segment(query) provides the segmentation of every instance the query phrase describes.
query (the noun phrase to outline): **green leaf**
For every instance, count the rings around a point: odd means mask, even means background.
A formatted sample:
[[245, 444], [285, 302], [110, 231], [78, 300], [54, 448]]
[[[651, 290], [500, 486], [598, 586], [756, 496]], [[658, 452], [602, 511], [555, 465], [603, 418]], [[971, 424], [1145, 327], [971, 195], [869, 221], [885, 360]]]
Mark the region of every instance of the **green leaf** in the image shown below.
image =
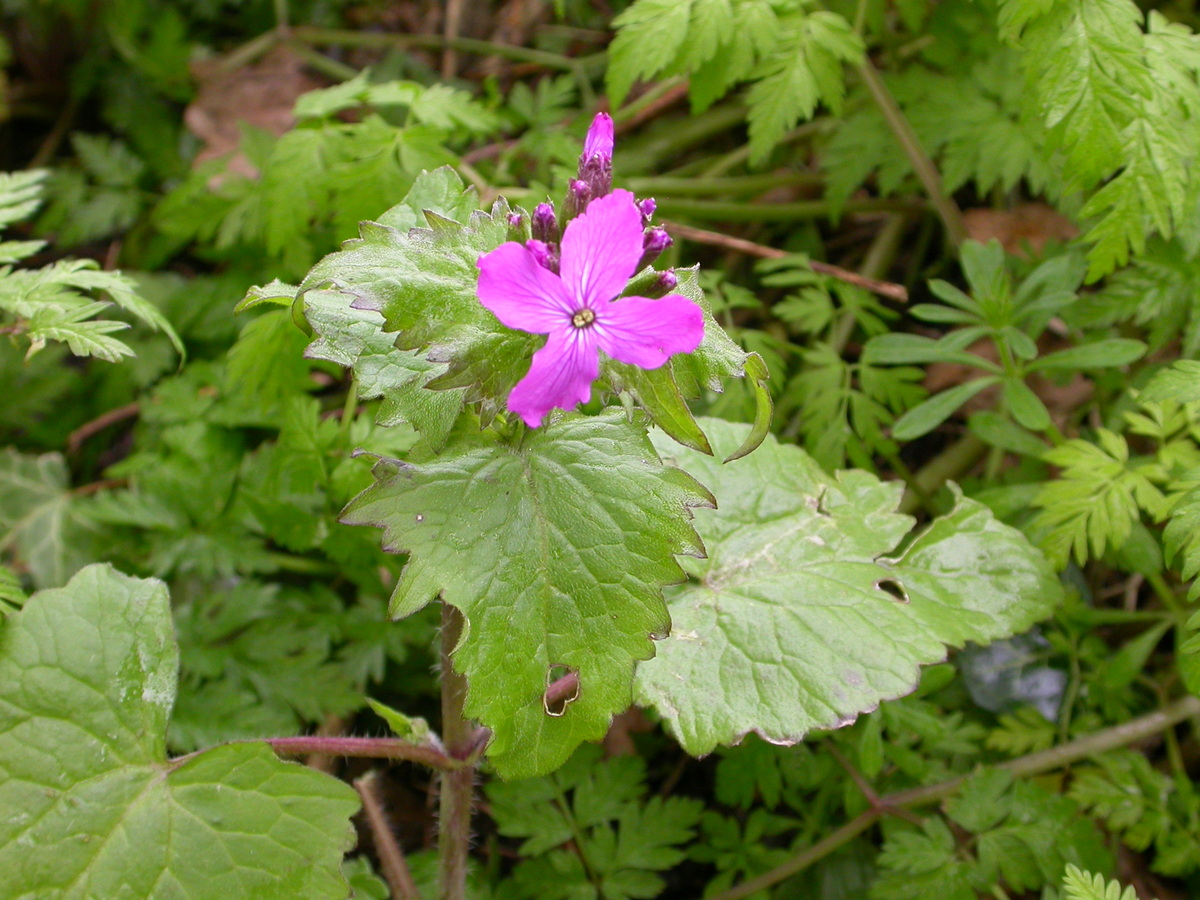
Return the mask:
[[970, 399], [989, 387], [999, 382], [1000, 378], [988, 376], [963, 383], [933, 396], [907, 412], [894, 423], [892, 434], [898, 440], [912, 440], [931, 431], [938, 426]]
[[842, 64], [861, 62], [865, 49], [862, 39], [847, 20], [833, 12], [820, 10], [786, 17], [780, 24], [781, 32], [775, 53], [769, 57], [755, 74], [758, 79], [747, 94], [751, 163], [761, 163], [786, 131], [802, 119], [811, 119], [819, 102], [826, 103], [835, 114], [839, 114], [845, 93]]
[[[671, 554], [704, 552], [688, 521], [687, 508], [712, 502], [706, 492], [682, 471], [662, 465], [639, 424], [615, 410], [593, 417], [564, 416], [546, 428], [524, 433], [513, 446], [473, 436], [452, 441], [438, 459], [416, 466], [383, 460], [376, 466], [377, 483], [351, 502], [343, 514], [344, 522], [384, 527], [384, 549], [410, 554], [392, 600], [392, 615], [408, 616], [438, 596], [462, 611], [468, 623], [453, 660], [470, 684], [465, 711], [495, 731], [489, 757], [503, 778], [541, 774], [560, 765], [580, 741], [602, 738], [611, 717], [629, 706], [634, 663], [653, 654], [651, 635], [665, 633], [670, 624], [660, 587], [683, 577]], [[581, 691], [561, 715], [549, 715], [542, 699], [553, 669], [562, 665], [579, 672]]]
[[13, 223], [26, 219], [36, 211], [41, 202], [41, 197], [49, 171], [45, 169], [33, 169], [19, 172], [0, 172], [0, 232]]
[[91, 566], [77, 574], [65, 588], [35, 594], [0, 634], [0, 679], [7, 687], [0, 701], [0, 791], [6, 810], [19, 811], [0, 820], [0, 897], [69, 900], [93, 898], [187, 897], [196, 899], [295, 897], [341, 899], [349, 890], [338, 869], [343, 855], [355, 842], [349, 818], [358, 805], [355, 793], [342, 782], [297, 764], [281, 762], [266, 745], [226, 745], [169, 763], [165, 755], [165, 727], [175, 697], [178, 661], [167, 593], [161, 582], [128, 578], [105, 566]]
[[[660, 441], [661, 452], [715, 489], [717, 511], [697, 513], [696, 525], [708, 548], [708, 560], [682, 561], [693, 580], [668, 592], [673, 623], [670, 637], [658, 644], [656, 657], [638, 666], [636, 700], [659, 711], [688, 752], [701, 755], [754, 731], [775, 743], [796, 743], [811, 729], [834, 727], [916, 686], [920, 666], [944, 659], [947, 645], [986, 641], [1020, 631], [1052, 610], [1063, 594], [1046, 561], [1018, 532], [1000, 523], [981, 505], [960, 497], [953, 511], [912, 538], [912, 518], [894, 513], [901, 489], [858, 470], [827, 476], [803, 451], [768, 438], [754, 455], [727, 465]], [[750, 429], [708, 418], [702, 422], [718, 455], [739, 444]]]
[[670, 64], [686, 38], [692, 0], [639, 0], [614, 19], [611, 25], [619, 31], [609, 47], [609, 64], [607, 74], [607, 88], [614, 108], [622, 104], [634, 82], [640, 78], [653, 76]]
[[[601, 361], [601, 377], [613, 391], [628, 391], [658, 427], [685, 446], [707, 452], [707, 441], [686, 404], [686, 400], [699, 398], [705, 391], [722, 391], [724, 377], [747, 377], [756, 400], [756, 421], [770, 421], [771, 399], [764, 385], [768, 375], [760, 355], [746, 351], [731, 339], [726, 331], [713, 317], [710, 303], [700, 286], [698, 265], [676, 270], [678, 281], [675, 292], [691, 299], [702, 309], [704, 317], [704, 337], [697, 349], [689, 354], [676, 354], [660, 369], [646, 370], [603, 357]], [[658, 273], [648, 268], [631, 282], [628, 291], [636, 293], [642, 280], [656, 278]]]
[[1200, 402], [1200, 361], [1192, 360], [1176, 360], [1170, 367], [1160, 370], [1150, 382], [1142, 393], [1140, 399], [1145, 402], [1172, 400], [1178, 403]]
[[1060, 477], [1043, 485], [1033, 501], [1041, 509], [1032, 525], [1044, 535], [1042, 543], [1051, 559], [1061, 568], [1073, 554], [1078, 563], [1100, 556], [1108, 548], [1119, 548], [1125, 544], [1142, 511], [1157, 520], [1166, 514], [1167, 500], [1154, 482], [1164, 478], [1154, 465], [1131, 463], [1126, 439], [1105, 429], [1098, 429], [1096, 444], [1080, 439], [1070, 440], [1046, 452], [1042, 458], [1062, 469]]
[[79, 554], [69, 536], [75, 523], [67, 467], [63, 457], [56, 453], [33, 456], [21, 454], [11, 447], [0, 453], [0, 548], [14, 551], [18, 561], [27, 568], [36, 587], [55, 587], [64, 583], [80, 564]]
[[990, 360], [962, 349], [945, 339], [935, 340], [923, 336], [900, 333], [889, 333], [872, 338], [864, 347], [863, 360], [873, 365], [888, 364], [925, 364], [933, 362], [955, 363], [999, 374], [1003, 369]]
[[1127, 339], [1105, 339], [1055, 352], [1038, 358], [1027, 366], [1027, 371], [1044, 369], [1057, 370], [1067, 370], [1104, 368], [1127, 365], [1139, 359], [1146, 351], [1147, 347], [1142, 341]]
[[374, 311], [353, 308], [347, 295], [338, 291], [308, 290], [302, 296], [305, 316], [317, 338], [304, 352], [311, 358], [327, 360], [352, 369], [358, 381], [359, 397], [364, 400], [384, 398], [376, 420], [384, 426], [407, 421], [422, 434], [433, 449], [441, 449], [463, 407], [463, 389], [431, 390], [428, 383], [446, 373], [445, 364], [431, 362], [417, 351], [396, 349], [396, 335], [384, 331], [384, 316]]
[[1002, 385], [1002, 395], [1014, 418], [1020, 425], [1033, 431], [1044, 431], [1050, 427], [1051, 421], [1049, 412], [1042, 401], [1023, 380], [1017, 377], [1004, 378]]
[[1008, 419], [993, 411], [981, 411], [971, 415], [968, 421], [970, 431], [990, 446], [1038, 459], [1048, 449], [1047, 444], [1032, 435]]
[[1116, 881], [1106, 881], [1102, 875], [1089, 873], [1072, 864], [1067, 864], [1063, 877], [1063, 886], [1066, 891], [1066, 900], [1138, 900], [1138, 895], [1131, 885], [1122, 890], [1120, 883]]
[[1124, 130], [1138, 116], [1140, 104], [1146, 102], [1154, 93], [1149, 70], [1142, 58], [1141, 12], [1131, 0], [1058, 0], [1053, 7], [1026, 27], [1023, 38], [1029, 89], [1057, 146], [1067, 154], [1064, 169], [1075, 186], [1091, 186], [1121, 164], [1123, 158]]

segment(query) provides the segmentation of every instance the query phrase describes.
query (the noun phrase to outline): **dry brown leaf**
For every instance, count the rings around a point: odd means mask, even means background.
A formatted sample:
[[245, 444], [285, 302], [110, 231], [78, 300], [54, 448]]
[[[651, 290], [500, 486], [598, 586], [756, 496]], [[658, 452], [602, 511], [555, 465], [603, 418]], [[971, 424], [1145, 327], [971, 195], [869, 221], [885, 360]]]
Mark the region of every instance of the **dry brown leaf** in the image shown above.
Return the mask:
[[985, 243], [992, 239], [998, 239], [1007, 253], [1015, 256], [1026, 257], [1030, 248], [1038, 255], [1048, 241], [1068, 241], [1078, 235], [1078, 230], [1072, 221], [1046, 204], [1036, 203], [1026, 203], [1007, 210], [998, 210], [983, 208], [969, 209], [963, 214], [970, 239]]
[[292, 111], [296, 100], [304, 93], [325, 86], [323, 82], [307, 72], [302, 59], [285, 46], [277, 46], [252, 65], [230, 71], [223, 68], [218, 60], [193, 64], [192, 73], [200, 85], [196, 97], [187, 109], [184, 117], [187, 127], [206, 144], [197, 155], [194, 165], [231, 154], [228, 170], [249, 177], [256, 177], [258, 173], [246, 157], [237, 151], [241, 136], [239, 125], [245, 123], [279, 136], [294, 126]]

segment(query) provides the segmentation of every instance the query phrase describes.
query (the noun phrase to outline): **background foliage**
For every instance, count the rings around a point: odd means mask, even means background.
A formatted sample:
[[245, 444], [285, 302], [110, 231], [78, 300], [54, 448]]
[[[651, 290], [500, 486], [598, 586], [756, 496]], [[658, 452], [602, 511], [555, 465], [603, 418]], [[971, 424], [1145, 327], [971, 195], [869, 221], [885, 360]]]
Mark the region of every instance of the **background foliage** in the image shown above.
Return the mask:
[[[755, 414], [754, 379], [728, 380], [757, 352], [769, 374], [773, 435], [756, 454], [728, 467], [656, 434], [654, 447], [704, 482], [719, 511], [695, 510], [709, 560], [681, 558], [688, 580], [667, 590], [675, 635], [636, 671], [636, 700], [625, 713], [619, 689], [581, 695], [582, 726], [531, 764], [528, 748], [504, 744], [503, 723], [525, 717], [564, 726], [498, 692], [471, 710], [500, 733], [476, 821], [473, 888], [480, 897], [1188, 897], [1200, 892], [1200, 26], [1193, 4], [1134, 0], [624, 0], [473, 4], [457, 21], [439, 3], [0, 0], [0, 719], [15, 722], [50, 694], [29, 675], [44, 652], [69, 661], [100, 600], [148, 609], [138, 626], [174, 702], [170, 721], [137, 686], [137, 697], [93, 697], [94, 714], [150, 722], [130, 743], [105, 744], [112, 758], [56, 758], [66, 736], [19, 741], [0, 727], [0, 758], [29, 782], [6, 782], [3, 806], [33, 813], [33, 775], [54, 758], [66, 793], [91, 777], [131, 785], [165, 772], [147, 821], [210, 799], [206, 785], [232, 782], [258, 803], [275, 792], [329, 826], [269, 853], [322, 854], [321, 883], [285, 889], [345, 897], [336, 861], [349, 846], [350, 789], [247, 747], [207, 748], [244, 737], [395, 733], [424, 739], [423, 718], [436, 721], [435, 620], [422, 606], [442, 588], [477, 602], [477, 591], [454, 582], [454, 560], [408, 544], [408, 557], [383, 552], [371, 497], [403, 488], [413, 504], [448, 482], [434, 455], [444, 450], [459, 468], [504, 463], [496, 447], [481, 447], [459, 412], [488, 422], [532, 345], [495, 336], [471, 296], [409, 291], [429, 305], [415, 319], [402, 290], [378, 311], [346, 309], [334, 284], [355, 253], [406, 286], [445, 274], [406, 263], [382, 228], [332, 255], [373, 219], [403, 235], [440, 215], [445, 266], [470, 269], [477, 254], [507, 239], [510, 209], [561, 195], [597, 108], [612, 108], [618, 125], [617, 184], [654, 197], [674, 229], [681, 287], [709, 304], [733, 340], [696, 372], [677, 368], [670, 387], [707, 418], [659, 421], [685, 440], [734, 451]], [[422, 770], [388, 766], [377, 782], [419, 888], [429, 892], [434, 782]], [[1016, 581], [1037, 600], [1008, 614], [947, 589], [944, 548], [993, 560], [982, 565], [1002, 596]], [[385, 897], [377, 835], [360, 819], [358, 849], [341, 865], [355, 896]], [[688, 653], [718, 647], [745, 660], [744, 682], [680, 687]], [[863, 665], [852, 695], [795, 697], [809, 666], [825, 672], [857, 651]], [[834, 611], [787, 602], [805, 577], [815, 593], [878, 604], [866, 631], [850, 631]], [[820, 537], [783, 562], [787, 591], [758, 568], [772, 528]], [[644, 560], [629, 601], [652, 604], [677, 571], [671, 557]], [[662, 628], [663, 609], [621, 637], [625, 673], [651, 651], [644, 635]], [[638, 488], [697, 506], [699, 489], [674, 475], [649, 473]], [[425, 466], [427, 481], [401, 485], [372, 477], [373, 456]], [[647, 529], [625, 487], [606, 493], [606, 512], [631, 535]], [[51, 876], [105, 891], [103, 863], [67, 862]], [[187, 859], [162, 865], [181, 885], [218, 882]], [[832, 588], [817, 575], [828, 564], [861, 566], [857, 581]], [[309, 764], [353, 782], [367, 763], [311, 758]], [[763, 641], [778, 641], [790, 662], [775, 669], [755, 664]], [[555, 647], [580, 669], [603, 669], [587, 647]], [[591, 418], [565, 426], [586, 459]], [[249, 875], [239, 889], [246, 897], [283, 888]], [[222, 842], [221, 822], [197, 826], [196, 842]], [[681, 551], [695, 539], [681, 514], [672, 527]], [[41, 710], [28, 728], [51, 729], [62, 708]], [[385, 625], [390, 597], [413, 615]], [[484, 349], [487, 366], [464, 373], [462, 362]], [[114, 838], [111, 823], [88, 823], [87, 835]]]

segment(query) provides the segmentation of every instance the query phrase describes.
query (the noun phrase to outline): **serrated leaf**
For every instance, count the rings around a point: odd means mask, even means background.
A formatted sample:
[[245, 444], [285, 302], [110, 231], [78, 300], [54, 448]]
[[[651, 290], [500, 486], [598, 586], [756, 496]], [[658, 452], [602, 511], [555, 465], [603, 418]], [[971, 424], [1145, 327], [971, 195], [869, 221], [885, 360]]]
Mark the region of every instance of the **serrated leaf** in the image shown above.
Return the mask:
[[32, 169], [27, 171], [13, 172], [0, 172], [0, 231], [14, 222], [23, 220], [36, 211], [41, 202], [41, 196], [50, 172], [45, 169]]
[[1176, 360], [1171, 366], [1156, 373], [1139, 398], [1145, 402], [1164, 401], [1169, 400], [1181, 403], [1200, 402], [1200, 361], [1192, 360]]
[[176, 691], [178, 659], [166, 589], [159, 581], [133, 579], [98, 564], [81, 571], [65, 588], [37, 593], [0, 633], [0, 679], [7, 687], [0, 701], [0, 867], [5, 873], [0, 898], [54, 900], [160, 897], [200, 899], [301, 897], [341, 900], [349, 890], [339, 871], [342, 856], [355, 842], [349, 818], [358, 805], [355, 793], [342, 782], [297, 764], [281, 762], [266, 745], [227, 745], [172, 762], [165, 757], [165, 728]]
[[466, 402], [482, 401], [485, 422], [501, 410], [508, 393], [527, 368], [536, 342], [535, 336], [504, 328], [476, 298], [477, 258], [508, 240], [508, 206], [499, 200], [490, 214], [475, 211], [467, 225], [440, 218], [436, 227], [401, 232], [376, 223], [362, 222], [359, 239], [347, 242], [343, 250], [328, 256], [312, 269], [301, 285], [301, 292], [329, 286], [344, 293], [356, 308], [381, 313], [386, 331], [395, 334], [395, 345], [402, 350], [419, 350], [428, 361], [448, 364], [446, 373], [439, 379], [439, 388], [466, 388]]
[[[661, 453], [715, 489], [717, 511], [696, 513], [696, 525], [708, 547], [707, 561], [682, 560], [693, 580], [668, 592], [673, 623], [671, 636], [658, 644], [656, 658], [638, 665], [636, 700], [659, 711], [688, 752], [700, 755], [753, 731], [775, 743], [795, 743], [813, 728], [835, 727], [916, 686], [920, 666], [944, 659], [947, 645], [987, 641], [1019, 631], [1051, 611], [1063, 593], [1045, 560], [1018, 532], [1000, 523], [981, 505], [960, 497], [954, 509], [908, 542], [912, 519], [894, 512], [901, 490], [859, 470], [827, 476], [804, 452], [769, 438], [751, 457], [724, 466], [705, 456], [660, 442]], [[742, 441], [749, 428], [706, 418], [702, 423], [718, 455]]]
[[[496, 732], [488, 757], [504, 778], [546, 773], [561, 764], [580, 741], [602, 738], [611, 717], [629, 706], [634, 663], [654, 653], [650, 635], [664, 633], [670, 625], [660, 587], [683, 577], [671, 554], [703, 552], [688, 519], [687, 508], [711, 502], [704, 490], [680, 470], [661, 465], [639, 422], [629, 423], [622, 412], [612, 411], [593, 417], [564, 416], [546, 428], [526, 433], [519, 444], [485, 443], [483, 438], [460, 438], [429, 464], [415, 466], [382, 461], [376, 466], [377, 483], [353, 500], [343, 514], [343, 522], [384, 527], [384, 549], [410, 554], [392, 600], [391, 613], [398, 617], [417, 611], [439, 595], [463, 612], [468, 624], [453, 660], [470, 684], [465, 711]], [[542, 697], [555, 666], [578, 670], [581, 690], [561, 715], [549, 716]]]
[[819, 10], [790, 17], [781, 22], [782, 31], [775, 54], [765, 62], [747, 96], [751, 161], [760, 163], [788, 129], [801, 120], [811, 118], [819, 102], [825, 103], [838, 114], [845, 91], [841, 64], [861, 62], [864, 52], [864, 42], [848, 21], [836, 13]]
[[338, 291], [310, 290], [303, 294], [304, 313], [317, 338], [304, 352], [310, 358], [327, 360], [352, 369], [358, 381], [359, 395], [364, 400], [384, 398], [376, 420], [384, 426], [406, 420], [423, 435], [434, 450], [442, 448], [463, 407], [463, 389], [433, 390], [426, 386], [447, 371], [444, 364], [430, 362], [417, 351], [396, 349], [396, 335], [384, 331], [384, 317], [375, 311], [356, 309], [350, 305], [350, 297]]
[[654, 75], [670, 65], [686, 37], [692, 0], [640, 0], [614, 19], [612, 25], [619, 30], [609, 49], [609, 63], [607, 77], [608, 92], [614, 107], [621, 105], [636, 79]]
[[1086, 872], [1072, 864], [1067, 864], [1063, 877], [1063, 886], [1066, 891], [1066, 900], [1137, 900], [1137, 893], [1132, 886], [1122, 889], [1118, 881], [1108, 881], [1101, 875]]

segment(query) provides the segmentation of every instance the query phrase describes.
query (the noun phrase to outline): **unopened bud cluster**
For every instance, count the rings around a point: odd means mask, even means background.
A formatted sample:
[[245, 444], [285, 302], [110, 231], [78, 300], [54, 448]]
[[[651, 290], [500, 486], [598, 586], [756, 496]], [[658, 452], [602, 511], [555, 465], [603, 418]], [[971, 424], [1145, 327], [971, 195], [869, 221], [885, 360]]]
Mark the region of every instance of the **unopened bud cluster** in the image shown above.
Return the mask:
[[[614, 131], [611, 117], [603, 112], [596, 115], [588, 131], [578, 165], [577, 176], [569, 182], [560, 217], [552, 202], [539, 203], [530, 217], [531, 240], [526, 241], [526, 246], [542, 266], [557, 274], [559, 270], [561, 236], [568, 222], [585, 211], [591, 202], [612, 192]], [[672, 239], [663, 228], [650, 225], [656, 206], [653, 197], [636, 201], [646, 228], [643, 243], [643, 254], [637, 266], [638, 270], [652, 264], [672, 243]], [[674, 288], [677, 282], [673, 271], [660, 274], [660, 297]], [[510, 220], [510, 225], [515, 228], [519, 224]]]

